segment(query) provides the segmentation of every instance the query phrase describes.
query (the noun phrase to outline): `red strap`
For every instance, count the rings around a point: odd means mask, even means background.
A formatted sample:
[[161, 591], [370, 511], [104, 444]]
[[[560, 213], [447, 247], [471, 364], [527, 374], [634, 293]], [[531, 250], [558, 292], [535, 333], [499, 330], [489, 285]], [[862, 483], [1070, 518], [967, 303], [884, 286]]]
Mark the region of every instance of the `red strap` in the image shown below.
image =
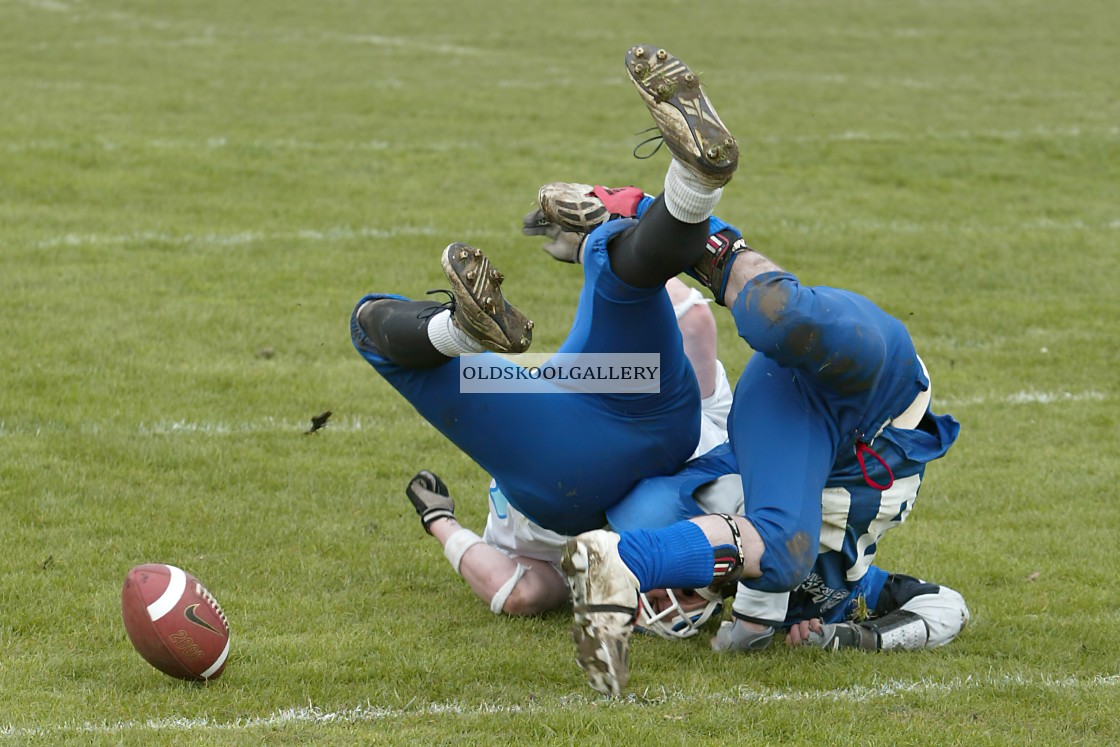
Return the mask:
[[[857, 442], [856, 447], [856, 454], [866, 483], [871, 487], [880, 491], [884, 491], [893, 486], [894, 480], [893, 472], [887, 462], [866, 443], [862, 442]], [[889, 478], [889, 482], [885, 485], [879, 484], [873, 481], [869, 476], [865, 462], [864, 453], [870, 453], [887, 471]]]
[[594, 186], [592, 192], [604, 205], [610, 214], [625, 217], [635, 217], [638, 206], [645, 193], [639, 188], [631, 186], [613, 189], [600, 186]]

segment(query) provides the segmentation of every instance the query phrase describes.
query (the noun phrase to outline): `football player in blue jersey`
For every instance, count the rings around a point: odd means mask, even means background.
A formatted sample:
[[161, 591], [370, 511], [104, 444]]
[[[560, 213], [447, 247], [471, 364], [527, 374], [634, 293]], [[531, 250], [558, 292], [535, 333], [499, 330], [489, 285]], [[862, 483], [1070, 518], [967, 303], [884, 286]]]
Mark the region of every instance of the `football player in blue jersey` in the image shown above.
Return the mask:
[[[738, 162], [737, 144], [701, 95], [697, 81], [678, 94], [700, 108], [692, 129], [705, 139], [702, 169], [673, 161], [666, 173], [663, 193], [644, 210], [641, 218], [602, 222], [582, 243], [580, 261], [585, 279], [572, 329], [557, 354], [658, 355], [660, 377], [655, 391], [543, 397], [571, 392], [554, 381], [536, 380], [524, 391], [461, 392], [459, 356], [474, 353], [469, 364], [519, 379], [519, 366], [495, 353], [523, 353], [531, 343], [533, 324], [504, 298], [503, 277], [479, 249], [453, 242], [441, 254], [451, 300], [444, 304], [385, 293], [368, 294], [357, 303], [351, 318], [351, 337], [357, 350], [422, 416], [492, 476], [509, 503], [540, 526], [571, 535], [606, 525], [605, 510], [622, 498], [641, 478], [676, 473], [694, 451], [700, 439], [700, 392], [686, 355], [664, 283], [707, 255], [711, 215]], [[546, 434], [559, 448], [540, 448], [540, 438]], [[550, 205], [563, 212], [565, 205], [553, 201]]]
[[[901, 574], [889, 574], [870, 564], [870, 557], [846, 555], [833, 538], [866, 535], [868, 527], [866, 511], [853, 511], [842, 490], [827, 487], [822, 495], [823, 530], [818, 559], [807, 580], [791, 593], [782, 626], [790, 645], [810, 644], [832, 649], [852, 647], [873, 650], [933, 648], [952, 641], [968, 621], [969, 611], [957, 591]], [[447, 486], [434, 474], [424, 470], [411, 480], [406, 491], [426, 531], [439, 541], [451, 566], [495, 614], [534, 615], [562, 606], [569, 596], [560, 568], [563, 545], [570, 538], [542, 528], [510, 506], [492, 480], [486, 529], [481, 537], [458, 524]], [[631, 495], [606, 512], [617, 528], [657, 528], [679, 520], [712, 513], [743, 514], [744, 501], [740, 480], [723, 467], [712, 469], [701, 462], [675, 476], [646, 479]], [[732, 398], [727, 376], [716, 354], [715, 320], [698, 292], [675, 279], [666, 284], [681, 331], [686, 354], [697, 376], [702, 398], [702, 439], [696, 457], [717, 449], [706, 462], [725, 465], [727, 420]], [[672, 640], [695, 636], [711, 617], [721, 614], [724, 595], [688, 589], [656, 589], [640, 595], [637, 629]], [[544, 249], [558, 259], [571, 262], [578, 252], [579, 235], [546, 223], [540, 211], [526, 217], [526, 234], [548, 236]], [[589, 185], [548, 185], [551, 193], [567, 191], [572, 204], [595, 191]], [[640, 211], [650, 198], [642, 197], [622, 212]], [[857, 484], [853, 493], [874, 499], [875, 493]], [[877, 535], [900, 523], [890, 516]]]
[[[808, 286], [745, 243], [736, 228], [713, 229], [706, 253], [686, 271], [710, 289], [716, 302], [729, 308], [740, 336], [754, 351], [737, 384], [729, 424], [729, 444], [694, 461], [672, 479], [681, 482], [681, 496], [723, 475], [733, 475], [745, 498], [742, 514], [705, 514], [667, 524], [650, 516], [649, 507], [671, 505], [643, 497], [642, 485], [606, 512], [618, 534], [596, 529], [567, 541], [562, 562], [572, 600], [578, 659], [594, 689], [609, 695], [620, 694], [628, 676], [628, 645], [644, 592], [667, 588], [707, 589], [715, 597], [735, 588], [734, 620], [721, 629], [712, 645], [718, 650], [754, 650], [766, 646], [785, 622], [793, 592], [810, 582], [805, 625], [798, 625], [794, 636], [830, 636], [835, 643], [848, 636], [807, 621], [830, 615], [847, 600], [869, 598], [845, 587], [870, 573], [878, 537], [909, 514], [927, 463], [944, 455], [959, 434], [956, 420], [930, 411], [930, 377], [904, 325], [861, 296], [841, 289]], [[720, 121], [692, 71], [666, 51], [638, 45], [626, 54], [626, 68], [674, 158], [668, 173], [688, 173], [696, 195], [713, 188], [728, 168], [711, 157], [732, 151], [723, 135], [714, 149], [709, 138], [711, 123]], [[564, 187], [541, 190], [541, 209], [548, 221], [577, 232], [598, 222], [587, 242], [612, 223], [604, 208], [611, 191], [595, 188], [575, 202]], [[905, 613], [896, 610], [883, 616], [877, 640], [918, 633]], [[573, 211], [590, 220], [571, 220]], [[825, 523], [825, 514], [844, 518]], [[647, 483], [662, 491], [662, 480]]]
[[[733, 621], [725, 622], [711, 644], [716, 651], [765, 649], [776, 631], [784, 631], [789, 645], [811, 644], [831, 649], [852, 648], [875, 651], [908, 650], [939, 647], [955, 639], [971, 617], [963, 597], [955, 590], [906, 575], [886, 572], [872, 563], [885, 532], [900, 525], [912, 508], [920, 480], [901, 478], [896, 489], [884, 492], [865, 484], [832, 479], [820, 496], [822, 522], [817, 559], [807, 577], [787, 595], [785, 610], [773, 612], [761, 637], [739, 627], [737, 620], [754, 609], [744, 606], [733, 582], [714, 594], [700, 588], [697, 593], [711, 603], [736, 595]], [[728, 472], [731, 449], [726, 445], [712, 450], [675, 476], [644, 480], [629, 497], [608, 512], [614, 530], [658, 529], [679, 520], [710, 514], [739, 517], [745, 514], [743, 484], [738, 474]], [[671, 608], [675, 600], [666, 600], [663, 592], [655, 590], [639, 595], [638, 625], [656, 609]]]
[[[908, 514], [928, 461], [941, 457], [957, 437], [956, 421], [930, 411], [930, 378], [903, 325], [857, 294], [807, 285], [746, 245], [738, 231], [710, 215], [738, 163], [738, 148], [689, 68], [663, 50], [638, 45], [627, 52], [626, 67], [673, 155], [661, 197], [637, 206], [638, 221], [614, 218], [622, 195], [602, 188], [573, 192], [571, 184], [541, 188], [542, 219], [574, 233], [589, 232], [577, 250], [586, 279], [575, 324], [562, 352], [659, 352], [663, 369], [660, 394], [622, 400], [600, 397], [566, 397], [562, 403], [505, 394], [461, 396], [452, 358], [484, 348], [500, 352], [526, 349], [532, 325], [500, 295], [501, 274], [474, 248], [452, 243], [442, 257], [454, 300], [447, 306], [379, 293], [361, 299], [351, 320], [352, 337], [358, 351], [434, 425], [493, 476], [501, 493], [531, 521], [559, 533], [585, 532], [566, 542], [562, 563], [572, 600], [579, 660], [595, 690], [616, 695], [626, 683], [629, 635], [639, 614], [642, 592], [671, 588], [709, 589], [711, 597], [735, 590], [734, 621], [721, 629], [712, 645], [719, 650], [762, 648], [784, 624], [795, 591], [808, 581], [812, 616], [790, 630], [790, 638], [843, 646], [861, 631], [826, 622], [846, 599], [866, 606], [871, 594], [842, 589], [870, 574], [877, 538]], [[683, 268], [709, 288], [717, 302], [729, 306], [741, 336], [755, 351], [736, 387], [727, 449], [714, 450], [680, 470], [699, 439], [699, 397], [662, 284]], [[626, 525], [643, 490], [664, 490], [655, 478], [713, 483], [730, 474], [742, 486], [742, 514], [706, 514], [650, 528]], [[890, 633], [882, 625], [873, 638], [877, 647], [910, 633], [909, 622], [895, 615]], [[564, 447], [542, 453], [536, 438], [545, 423]], [[825, 489], [835, 489], [838, 524], [825, 523]], [[830, 553], [837, 562], [813, 579], [813, 568]], [[609, 520], [621, 534], [598, 530]]]

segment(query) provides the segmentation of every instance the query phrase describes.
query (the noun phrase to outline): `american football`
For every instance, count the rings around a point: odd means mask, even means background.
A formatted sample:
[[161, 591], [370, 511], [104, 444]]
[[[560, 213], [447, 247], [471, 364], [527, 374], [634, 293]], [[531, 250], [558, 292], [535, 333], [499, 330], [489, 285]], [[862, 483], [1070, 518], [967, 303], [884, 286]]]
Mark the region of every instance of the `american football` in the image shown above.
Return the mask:
[[131, 643], [147, 662], [167, 675], [186, 680], [203, 681], [216, 679], [224, 670], [230, 647], [230, 630], [226, 616], [213, 596], [195, 577], [177, 567], [163, 564], [144, 564], [132, 568], [126, 576], [121, 597], [123, 621]]

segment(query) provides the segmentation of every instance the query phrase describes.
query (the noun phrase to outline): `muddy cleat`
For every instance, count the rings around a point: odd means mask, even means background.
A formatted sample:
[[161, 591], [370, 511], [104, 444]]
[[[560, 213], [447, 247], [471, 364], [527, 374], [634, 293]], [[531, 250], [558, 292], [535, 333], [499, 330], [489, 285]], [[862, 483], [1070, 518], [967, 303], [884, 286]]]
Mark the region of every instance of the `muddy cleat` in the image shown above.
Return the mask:
[[560, 226], [563, 231], [587, 234], [603, 223], [613, 218], [634, 216], [644, 194], [638, 187], [625, 187], [614, 189], [577, 183], [554, 182], [541, 186], [537, 199], [546, 222]]
[[461, 329], [491, 351], [502, 353], [522, 353], [531, 345], [533, 324], [517, 309], [506, 301], [500, 287], [504, 277], [478, 249], [456, 241], [445, 249], [442, 256], [442, 267], [451, 284], [454, 301], [453, 322]]
[[626, 69], [650, 111], [665, 142], [676, 159], [686, 166], [713, 190], [722, 187], [730, 180], [738, 164], [738, 147], [734, 138], [722, 122], [703, 91], [698, 77], [681, 61], [664, 50], [645, 45], [637, 45], [626, 53]]
[[606, 696], [620, 696], [628, 679], [628, 652], [629, 638], [634, 628], [639, 608], [639, 585], [636, 578], [622, 561], [617, 550], [619, 536], [611, 532], [596, 530], [579, 535], [566, 542], [561, 563], [570, 591], [574, 620], [572, 632], [577, 648], [578, 662], [585, 672], [592, 688]]

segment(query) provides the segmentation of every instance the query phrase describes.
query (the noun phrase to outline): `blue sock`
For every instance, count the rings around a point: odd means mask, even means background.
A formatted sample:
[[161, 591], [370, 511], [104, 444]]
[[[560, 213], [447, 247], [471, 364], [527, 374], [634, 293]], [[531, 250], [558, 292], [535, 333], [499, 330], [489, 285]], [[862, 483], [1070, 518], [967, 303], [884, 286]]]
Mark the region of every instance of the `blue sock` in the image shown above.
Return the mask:
[[693, 522], [683, 521], [658, 530], [636, 530], [622, 533], [618, 548], [620, 557], [637, 578], [642, 592], [660, 588], [703, 588], [711, 584], [714, 570], [713, 549], [702, 529]]

